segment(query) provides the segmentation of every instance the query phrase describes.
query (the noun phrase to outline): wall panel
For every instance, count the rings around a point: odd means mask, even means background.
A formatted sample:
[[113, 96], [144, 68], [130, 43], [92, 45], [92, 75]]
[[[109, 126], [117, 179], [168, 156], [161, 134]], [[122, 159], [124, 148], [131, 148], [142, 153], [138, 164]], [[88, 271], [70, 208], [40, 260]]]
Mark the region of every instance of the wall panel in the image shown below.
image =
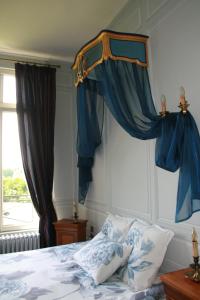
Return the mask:
[[54, 189], [53, 193], [54, 203], [57, 213], [58, 219], [72, 216], [72, 200], [74, 199], [75, 183], [74, 167], [75, 163], [74, 158], [74, 153], [72, 145], [74, 145], [74, 134], [73, 130], [74, 115], [73, 104], [74, 106], [72, 78], [71, 73], [70, 67], [66, 65], [62, 65], [61, 69], [58, 69], [56, 74], [57, 82], [56, 88], [57, 88], [56, 110], [55, 125], [55, 133], [54, 156]]

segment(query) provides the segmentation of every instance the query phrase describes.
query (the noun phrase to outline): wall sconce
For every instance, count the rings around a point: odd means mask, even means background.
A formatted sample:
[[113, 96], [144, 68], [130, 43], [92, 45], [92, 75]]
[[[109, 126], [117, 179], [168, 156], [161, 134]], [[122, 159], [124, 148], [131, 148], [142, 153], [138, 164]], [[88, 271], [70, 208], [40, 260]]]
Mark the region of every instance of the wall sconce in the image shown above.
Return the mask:
[[184, 87], [181, 86], [180, 89], [180, 93], [179, 104], [178, 106], [181, 110], [183, 114], [186, 114], [188, 110], [187, 108], [188, 108], [190, 104], [186, 101], [185, 95], [185, 91]]
[[166, 100], [166, 99], [165, 95], [162, 95], [161, 98], [161, 109], [160, 114], [163, 118], [164, 117], [168, 114], [169, 114], [169, 111], [167, 111]]

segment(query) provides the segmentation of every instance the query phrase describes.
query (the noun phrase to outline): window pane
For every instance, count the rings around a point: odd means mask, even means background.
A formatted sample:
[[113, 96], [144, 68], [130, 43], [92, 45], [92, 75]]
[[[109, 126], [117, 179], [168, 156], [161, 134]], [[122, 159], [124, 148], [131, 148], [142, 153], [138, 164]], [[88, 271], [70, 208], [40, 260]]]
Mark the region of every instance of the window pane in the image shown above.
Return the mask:
[[4, 74], [3, 77], [3, 102], [6, 103], [16, 103], [16, 83], [15, 76], [13, 75]]
[[3, 207], [3, 226], [17, 226], [26, 225], [31, 226], [38, 227], [38, 218], [32, 204], [24, 175], [21, 157], [19, 142], [18, 131], [17, 116], [15, 112], [3, 112], [2, 117], [2, 165]]

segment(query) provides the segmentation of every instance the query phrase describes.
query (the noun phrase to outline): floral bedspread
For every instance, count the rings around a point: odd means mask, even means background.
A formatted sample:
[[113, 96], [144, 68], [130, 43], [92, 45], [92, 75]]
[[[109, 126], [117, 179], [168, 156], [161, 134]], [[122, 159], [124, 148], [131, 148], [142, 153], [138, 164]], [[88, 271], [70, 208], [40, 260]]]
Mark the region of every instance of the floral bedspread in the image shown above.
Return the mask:
[[97, 286], [94, 283], [93, 279], [82, 269], [77, 265], [73, 259], [74, 253], [82, 247], [86, 243], [76, 243], [72, 244], [36, 250], [0, 255], [0, 300], [7, 300], [23, 299], [28, 300], [59, 300], [63, 299], [72, 300], [95, 299], [108, 300], [158, 300], [163, 299], [163, 289], [161, 284], [156, 284], [150, 289], [134, 293], [129, 288], [126, 284], [120, 281], [116, 276], [112, 276], [109, 280]]

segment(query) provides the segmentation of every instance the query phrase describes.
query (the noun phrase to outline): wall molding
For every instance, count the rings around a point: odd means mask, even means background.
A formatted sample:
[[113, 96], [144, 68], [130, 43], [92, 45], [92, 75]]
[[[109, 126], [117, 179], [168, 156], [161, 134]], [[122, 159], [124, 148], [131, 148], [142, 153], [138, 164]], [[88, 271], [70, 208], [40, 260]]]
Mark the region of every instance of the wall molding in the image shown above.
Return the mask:
[[169, 259], [170, 258], [165, 258], [163, 262], [162, 266], [160, 270], [160, 273], [164, 273], [169, 272], [180, 269], [187, 267], [183, 264], [178, 264], [178, 263], [174, 261]]
[[[145, 31], [148, 35], [152, 36], [151, 35], [156, 28], [170, 16], [170, 14], [171, 14], [183, 5], [187, 0], [176, 0], [176, 2], [173, 0], [161, 0], [162, 3], [158, 2], [158, 6], [154, 8], [151, 15], [150, 16], [148, 10], [148, 6], [146, 3], [146, 18], [144, 24], [142, 24], [142, 31]], [[148, 1], [152, 1], [150, 0], [145, 0]]]
[[3, 55], [7, 55], [8, 57], [8, 53], [11, 56], [22, 57], [26, 57], [34, 59], [42, 60], [47, 62], [52, 61], [58, 61], [68, 63], [73, 63], [74, 58], [70, 56], [66, 56], [56, 55], [49, 53], [40, 52], [34, 51], [27, 51], [20, 49], [15, 48], [11, 48], [1, 47], [0, 49], [0, 53]]
[[90, 209], [94, 210], [98, 212], [102, 212], [107, 211], [107, 205], [104, 205], [107, 203], [103, 203], [99, 201], [93, 200], [86, 200], [86, 206], [89, 210]]
[[151, 0], [147, 0], [146, 3], [146, 20], [147, 20], [153, 17], [155, 14], [156, 13], [169, 1], [167, 0], [159, 0], [159, 3], [157, 0], [157, 5], [153, 6], [152, 5], [153, 2]]
[[66, 203], [70, 203], [72, 206], [72, 199], [71, 198], [67, 198], [53, 197], [53, 202], [63, 204], [64, 205]]

